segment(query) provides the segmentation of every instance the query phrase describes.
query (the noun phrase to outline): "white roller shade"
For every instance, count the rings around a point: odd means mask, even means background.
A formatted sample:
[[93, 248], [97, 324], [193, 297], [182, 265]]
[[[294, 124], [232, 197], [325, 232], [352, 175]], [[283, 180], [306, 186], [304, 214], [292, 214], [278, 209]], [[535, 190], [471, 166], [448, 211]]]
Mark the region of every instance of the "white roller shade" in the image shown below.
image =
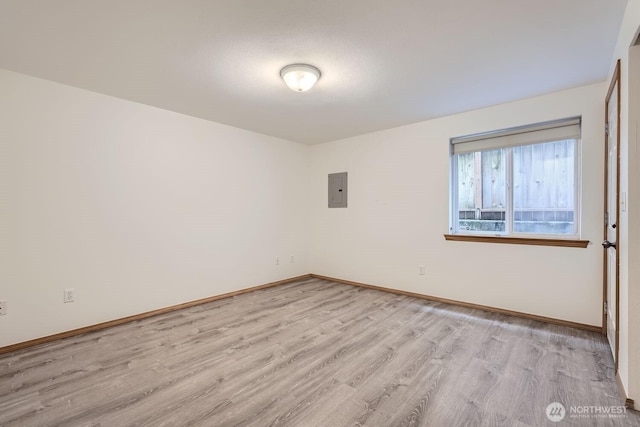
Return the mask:
[[452, 138], [451, 141], [453, 154], [483, 151], [509, 147], [564, 140], [573, 139], [579, 139], [581, 134], [581, 119], [578, 117], [553, 121], [507, 129], [499, 131], [485, 133]]

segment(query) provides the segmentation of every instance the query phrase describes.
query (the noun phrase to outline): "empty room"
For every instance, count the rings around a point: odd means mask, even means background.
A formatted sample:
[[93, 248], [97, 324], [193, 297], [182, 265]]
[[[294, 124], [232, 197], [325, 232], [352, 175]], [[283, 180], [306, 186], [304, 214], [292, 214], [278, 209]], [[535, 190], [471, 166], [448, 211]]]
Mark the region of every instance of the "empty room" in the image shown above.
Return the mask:
[[422, 0], [379, 1], [243, 0], [0, 0], [0, 426], [542, 426], [640, 426], [640, 18], [640, 0]]

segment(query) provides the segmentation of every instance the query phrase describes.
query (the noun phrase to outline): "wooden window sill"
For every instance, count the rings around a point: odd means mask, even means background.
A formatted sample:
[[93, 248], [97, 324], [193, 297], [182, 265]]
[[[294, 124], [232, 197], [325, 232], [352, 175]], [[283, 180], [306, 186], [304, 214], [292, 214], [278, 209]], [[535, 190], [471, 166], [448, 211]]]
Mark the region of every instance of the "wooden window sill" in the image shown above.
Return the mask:
[[548, 238], [529, 238], [513, 237], [491, 236], [486, 236], [459, 234], [454, 235], [450, 234], [444, 234], [445, 239], [449, 241], [455, 241], [476, 242], [489, 243], [512, 244], [526, 245], [549, 246], [562, 247], [585, 248], [589, 245], [589, 240], [556, 239]]

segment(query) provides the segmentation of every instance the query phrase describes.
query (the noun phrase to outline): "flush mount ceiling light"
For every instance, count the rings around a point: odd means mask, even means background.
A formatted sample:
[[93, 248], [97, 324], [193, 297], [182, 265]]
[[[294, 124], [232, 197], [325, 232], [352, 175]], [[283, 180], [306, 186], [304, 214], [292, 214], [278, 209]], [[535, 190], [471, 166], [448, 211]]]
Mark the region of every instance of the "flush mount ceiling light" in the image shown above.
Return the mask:
[[284, 80], [288, 87], [295, 91], [300, 92], [306, 91], [312, 88], [320, 77], [321, 75], [320, 70], [313, 66], [306, 64], [292, 64], [284, 67], [280, 72], [280, 76]]

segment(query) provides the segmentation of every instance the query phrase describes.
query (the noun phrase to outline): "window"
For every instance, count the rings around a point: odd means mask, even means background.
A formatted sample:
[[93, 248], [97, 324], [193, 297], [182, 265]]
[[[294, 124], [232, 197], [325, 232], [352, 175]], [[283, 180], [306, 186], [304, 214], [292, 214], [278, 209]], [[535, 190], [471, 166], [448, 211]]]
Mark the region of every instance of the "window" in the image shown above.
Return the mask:
[[579, 233], [579, 166], [580, 118], [572, 118], [486, 133], [461, 137], [451, 139], [451, 234], [472, 234], [489, 236], [545, 238], [577, 238]]

